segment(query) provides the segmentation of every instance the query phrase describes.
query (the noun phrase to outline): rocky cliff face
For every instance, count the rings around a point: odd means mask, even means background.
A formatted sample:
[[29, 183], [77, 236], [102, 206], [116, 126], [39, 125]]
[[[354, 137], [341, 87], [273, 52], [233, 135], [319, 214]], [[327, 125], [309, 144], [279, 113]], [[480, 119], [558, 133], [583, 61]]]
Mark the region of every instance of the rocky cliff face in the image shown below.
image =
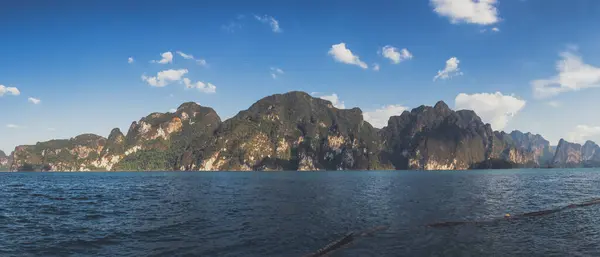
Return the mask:
[[0, 150], [0, 171], [7, 170], [9, 170], [10, 166], [11, 162], [12, 164], [12, 160], [9, 155], [8, 157], [4, 152]]
[[452, 111], [444, 102], [438, 102], [434, 107], [422, 106], [414, 109], [410, 112], [406, 111], [399, 116], [391, 117], [386, 128], [382, 129], [381, 134], [385, 141], [385, 148], [384, 155], [393, 165], [397, 169], [453, 170], [458, 169], [468, 169], [472, 164], [482, 162], [490, 157], [491, 152], [493, 132], [489, 124], [484, 124], [478, 116], [471, 110]]
[[[131, 124], [126, 135], [117, 128], [112, 130], [107, 138], [90, 134], [82, 135], [66, 140], [52, 140], [31, 145], [19, 146], [14, 150], [11, 170], [190, 170], [348, 170], [393, 169], [450, 170], [457, 169], [538, 166], [551, 156], [548, 142], [540, 136], [516, 131], [509, 133], [495, 132], [472, 111], [468, 110], [453, 111], [442, 101], [433, 106], [422, 106], [390, 118], [386, 127], [378, 130], [363, 120], [361, 109], [337, 109], [329, 101], [314, 97], [302, 92], [291, 92], [265, 97], [230, 119], [223, 122], [214, 110], [191, 102], [182, 104], [174, 113], [153, 113]], [[577, 147], [581, 157], [576, 157], [568, 150], [561, 150], [566, 157], [557, 153], [552, 160], [559, 164], [587, 160], [600, 162], [600, 152], [597, 145], [587, 144]], [[557, 148], [564, 149], [564, 143]]]
[[533, 159], [537, 165], [545, 165], [553, 159], [554, 153], [550, 147], [550, 143], [539, 134], [523, 133], [517, 130], [511, 132], [510, 135], [515, 146], [516, 147], [524, 151], [529, 152], [533, 154]]
[[575, 143], [571, 143], [561, 139], [557, 147], [555, 156], [552, 161], [552, 166], [557, 167], [573, 168], [574, 167], [600, 167], [600, 148], [597, 144], [592, 141], [586, 141], [583, 146]]
[[137, 122], [132, 123], [125, 139], [124, 146], [125, 151], [124, 158], [112, 169], [121, 170], [194, 170], [205, 155], [205, 151], [209, 151], [214, 145], [214, 132], [220, 127], [221, 119], [212, 108], [204, 107], [192, 102], [182, 104], [175, 113], [153, 113]]
[[582, 159], [582, 146], [579, 144], [567, 142], [565, 139], [561, 139], [557, 147], [555, 155], [552, 161], [552, 165], [555, 167], [576, 167], [581, 165]]
[[100, 136], [92, 134], [83, 134], [70, 139], [60, 140], [52, 140], [45, 142], [40, 142], [35, 145], [17, 146], [13, 154], [13, 161], [11, 165], [11, 170], [33, 171], [48, 170], [73, 171], [87, 171], [96, 169], [94, 163], [98, 158], [101, 151], [106, 143], [106, 139]]

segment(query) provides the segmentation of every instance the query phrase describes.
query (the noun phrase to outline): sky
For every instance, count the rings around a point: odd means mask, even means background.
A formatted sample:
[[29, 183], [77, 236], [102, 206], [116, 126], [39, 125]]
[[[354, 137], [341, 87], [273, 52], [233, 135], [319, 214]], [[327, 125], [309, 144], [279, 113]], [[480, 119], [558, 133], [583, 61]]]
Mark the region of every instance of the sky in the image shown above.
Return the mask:
[[0, 149], [9, 152], [19, 145], [89, 133], [105, 136], [116, 126], [126, 133], [131, 123], [153, 112], [167, 112], [188, 101], [214, 108], [224, 121], [265, 96], [299, 90], [329, 100], [339, 108], [361, 107], [365, 119], [376, 127], [386, 126], [389, 117], [422, 105], [433, 105], [441, 99], [454, 109], [472, 109], [495, 130], [532, 132], [541, 134], [555, 146], [560, 138], [580, 143], [590, 139], [600, 142], [600, 115], [596, 115], [600, 102], [600, 0], [429, 0], [415, 1], [393, 0], [351, 1], [346, 0], [234, 1], [105, 1], [28, 0], [3, 3], [0, 14]]

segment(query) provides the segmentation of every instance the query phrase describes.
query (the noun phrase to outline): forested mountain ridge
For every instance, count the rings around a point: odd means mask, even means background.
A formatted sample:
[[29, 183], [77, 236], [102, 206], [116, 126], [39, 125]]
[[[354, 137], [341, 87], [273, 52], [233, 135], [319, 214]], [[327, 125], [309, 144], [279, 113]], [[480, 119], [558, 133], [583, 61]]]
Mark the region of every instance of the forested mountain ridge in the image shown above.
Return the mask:
[[568, 167], [593, 166], [600, 162], [600, 152], [597, 145], [591, 141], [582, 146], [560, 141], [554, 154], [548, 141], [541, 136], [515, 131], [508, 133], [495, 131], [471, 110], [451, 110], [442, 100], [432, 107], [423, 105], [390, 118], [386, 127], [377, 129], [363, 119], [363, 113], [359, 108], [345, 109], [335, 108], [330, 101], [315, 97], [303, 92], [294, 91], [266, 97], [224, 122], [213, 109], [190, 102], [182, 104], [175, 112], [154, 113], [133, 122], [125, 135], [117, 128], [112, 130], [107, 138], [91, 134], [83, 134], [70, 139], [52, 140], [31, 145], [17, 146], [11, 155], [10, 170], [66, 171], [121, 170], [129, 171], [172, 170], [361, 170], [403, 169], [446, 170], [480, 168], [549, 167]]

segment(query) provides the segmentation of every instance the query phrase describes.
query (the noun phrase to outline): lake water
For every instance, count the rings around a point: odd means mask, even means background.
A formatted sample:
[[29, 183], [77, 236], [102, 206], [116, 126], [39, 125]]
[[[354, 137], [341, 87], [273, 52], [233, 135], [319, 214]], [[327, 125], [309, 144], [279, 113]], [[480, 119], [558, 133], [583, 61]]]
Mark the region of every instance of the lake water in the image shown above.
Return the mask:
[[434, 172], [413, 171], [389, 172], [215, 172], [208, 173], [162, 172], [134, 173], [0, 173], [0, 256], [304, 256], [349, 233], [385, 225], [387, 229], [357, 239], [351, 244], [334, 252], [330, 256], [600, 256], [600, 205], [570, 209], [547, 215], [486, 224], [433, 228], [425, 225], [436, 222], [470, 220], [491, 220], [503, 217], [505, 213], [516, 214], [559, 207], [600, 197], [600, 169], [562, 170], [513, 170]]

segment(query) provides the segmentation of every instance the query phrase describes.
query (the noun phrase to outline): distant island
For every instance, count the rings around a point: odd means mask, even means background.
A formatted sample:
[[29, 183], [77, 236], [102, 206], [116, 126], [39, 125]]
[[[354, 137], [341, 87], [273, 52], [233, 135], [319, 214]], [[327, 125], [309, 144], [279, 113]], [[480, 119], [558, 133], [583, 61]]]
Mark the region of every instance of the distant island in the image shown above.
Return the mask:
[[303, 92], [294, 91], [289, 93], [272, 95], [262, 99], [224, 122], [213, 109], [190, 102], [182, 104], [175, 112], [153, 113], [131, 124], [126, 136], [117, 128], [113, 129], [107, 138], [92, 134], [84, 134], [68, 139], [52, 140], [31, 145], [20, 145], [8, 156], [0, 150], [0, 170], [23, 171], [215, 171], [336, 170], [453, 170], [509, 168], [600, 167], [600, 146], [589, 140], [582, 146], [561, 139], [555, 148], [541, 136], [517, 131], [509, 133], [495, 131], [471, 110], [451, 110], [442, 100], [433, 106], [421, 106], [390, 118], [386, 127], [379, 130], [364, 120], [360, 108], [337, 109], [329, 101], [315, 97]]

